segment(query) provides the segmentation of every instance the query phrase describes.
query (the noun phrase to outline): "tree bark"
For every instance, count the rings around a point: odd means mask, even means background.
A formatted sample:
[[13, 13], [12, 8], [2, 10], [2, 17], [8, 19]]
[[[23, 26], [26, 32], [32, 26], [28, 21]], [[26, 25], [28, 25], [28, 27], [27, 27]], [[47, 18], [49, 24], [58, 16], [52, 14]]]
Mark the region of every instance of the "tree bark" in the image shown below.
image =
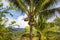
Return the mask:
[[30, 40], [32, 40], [32, 26], [30, 26]]

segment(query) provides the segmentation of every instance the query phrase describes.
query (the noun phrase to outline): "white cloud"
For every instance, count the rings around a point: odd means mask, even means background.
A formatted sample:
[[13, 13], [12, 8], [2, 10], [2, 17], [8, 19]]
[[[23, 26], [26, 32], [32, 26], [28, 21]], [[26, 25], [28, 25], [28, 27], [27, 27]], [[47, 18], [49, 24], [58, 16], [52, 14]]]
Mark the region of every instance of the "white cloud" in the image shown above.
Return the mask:
[[53, 16], [46, 21], [48, 22], [53, 22], [55, 20], [56, 16]]
[[20, 28], [24, 28], [24, 27], [28, 26], [28, 22], [25, 22], [23, 19], [27, 16], [25, 15], [23, 16], [19, 16], [16, 21], [19, 26], [20, 24]]
[[9, 6], [9, 4], [8, 0], [2, 0], [3, 6], [3, 8], [7, 8], [5, 7]]
[[56, 16], [60, 18], [60, 14], [57, 10], [55, 13]]
[[11, 24], [12, 21], [16, 21], [16, 23], [14, 25], [16, 24], [20, 26], [21, 27], [15, 26], [13, 27], [18, 28], [26, 28], [24, 27], [28, 26], [28, 20], [26, 23], [23, 19], [27, 17], [26, 15], [22, 16], [24, 15], [20, 16], [16, 19], [14, 19], [11, 17], [7, 17], [8, 19], [7, 25], [8, 27], [10, 23]]
[[8, 20], [6, 24], [7, 24], [6, 27], [10, 26], [8, 25], [11, 24], [12, 21], [14, 21], [16, 20], [12, 18], [8, 16], [9, 17], [5, 17], [9, 19]]

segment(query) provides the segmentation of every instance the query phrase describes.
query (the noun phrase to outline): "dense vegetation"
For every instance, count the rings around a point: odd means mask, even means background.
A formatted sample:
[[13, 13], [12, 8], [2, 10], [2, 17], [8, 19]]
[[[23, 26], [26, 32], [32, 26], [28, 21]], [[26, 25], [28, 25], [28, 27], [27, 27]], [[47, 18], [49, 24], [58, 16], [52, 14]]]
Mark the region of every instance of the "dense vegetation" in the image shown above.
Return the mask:
[[[60, 9], [59, 8], [49, 9], [48, 11], [48, 7], [50, 7], [53, 3], [57, 2], [54, 0], [9, 0], [10, 2], [11, 3], [12, 1], [12, 4], [10, 4], [10, 6], [11, 7], [3, 8], [3, 2], [2, 4], [0, 0], [0, 40], [60, 40], [60, 18], [56, 17], [56, 19], [52, 22], [46, 22], [48, 18], [50, 18], [53, 14], [54, 16], [54, 12], [57, 10], [59, 13], [60, 11], [59, 12]], [[24, 30], [20, 32], [21, 31], [12, 31], [14, 30], [12, 26], [15, 22], [16, 21], [11, 22], [11, 26], [10, 24], [7, 28], [6, 25], [6, 24], [8, 20], [5, 15], [5, 14], [9, 13], [12, 17], [13, 15], [9, 12], [7, 11], [10, 10], [15, 10], [17, 9], [13, 7], [15, 7], [15, 4], [19, 9], [17, 10], [21, 9], [19, 10], [23, 12], [21, 13], [26, 13], [26, 14], [28, 17], [23, 20], [28, 21], [29, 26], [26, 26], [26, 28], [24, 28]], [[29, 8], [30, 9], [27, 8], [28, 6]]]

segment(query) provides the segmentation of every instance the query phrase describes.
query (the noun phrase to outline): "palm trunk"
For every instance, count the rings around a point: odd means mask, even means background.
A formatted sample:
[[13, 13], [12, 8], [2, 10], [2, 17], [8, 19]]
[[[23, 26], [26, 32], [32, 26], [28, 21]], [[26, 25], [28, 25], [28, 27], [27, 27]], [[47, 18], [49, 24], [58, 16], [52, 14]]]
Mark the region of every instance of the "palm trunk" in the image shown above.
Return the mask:
[[32, 26], [30, 24], [30, 40], [32, 40]]
[[33, 26], [31, 23], [34, 23], [30, 21], [32, 20], [30, 20], [29, 24], [30, 22], [30, 40], [32, 40], [32, 31], [33, 29], [32, 30]]

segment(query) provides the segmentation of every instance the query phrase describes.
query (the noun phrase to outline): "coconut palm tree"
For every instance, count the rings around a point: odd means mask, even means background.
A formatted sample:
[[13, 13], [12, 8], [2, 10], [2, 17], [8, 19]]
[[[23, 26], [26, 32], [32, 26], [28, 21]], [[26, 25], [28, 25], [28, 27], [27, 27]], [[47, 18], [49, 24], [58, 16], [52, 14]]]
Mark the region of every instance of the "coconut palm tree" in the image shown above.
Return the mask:
[[[20, 11], [21, 10], [28, 15], [28, 18], [25, 19], [26, 22], [28, 19], [29, 22], [28, 23], [30, 26], [30, 40], [32, 40], [32, 29], [35, 25], [36, 19], [38, 15], [42, 13], [41, 12], [45, 12], [46, 13], [45, 10], [47, 11], [50, 12], [50, 10], [53, 10], [51, 9], [49, 9], [49, 11], [47, 9], [51, 4], [55, 3], [55, 0], [8, 0], [13, 3], [15, 4], [13, 5], [17, 5], [15, 6], [19, 7]], [[55, 9], [54, 8], [54, 10], [55, 10]], [[44, 15], [45, 15], [45, 14], [44, 13]], [[46, 14], [46, 15], [47, 15], [48, 14]], [[39, 12], [40, 12], [40, 13], [39, 13]]]

